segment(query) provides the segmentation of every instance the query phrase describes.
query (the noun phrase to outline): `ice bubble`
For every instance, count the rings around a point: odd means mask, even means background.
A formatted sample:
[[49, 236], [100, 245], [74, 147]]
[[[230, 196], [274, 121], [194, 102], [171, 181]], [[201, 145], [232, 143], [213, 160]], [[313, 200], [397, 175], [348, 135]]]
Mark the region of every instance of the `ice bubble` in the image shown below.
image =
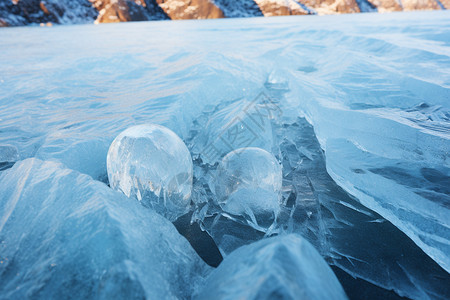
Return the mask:
[[109, 148], [107, 159], [107, 169], [109, 181], [112, 188], [121, 191], [129, 197], [135, 197], [145, 206], [150, 207], [172, 221], [189, 211], [193, 177], [193, 170], [192, 159], [188, 149], [181, 139], [172, 131], [160, 125], [146, 124], [129, 128], [118, 135]]
[[259, 148], [250, 147], [235, 150], [226, 155], [218, 166], [216, 178], [215, 191], [218, 203], [224, 211], [230, 214], [244, 216], [249, 224], [258, 229], [271, 225], [279, 210], [279, 205], [280, 191], [282, 184], [282, 170], [280, 165], [274, 156], [268, 152]]
[[286, 70], [276, 69], [269, 74], [269, 75], [265, 84], [266, 87], [270, 89], [288, 91], [289, 89], [289, 83], [288, 79], [286, 75]]

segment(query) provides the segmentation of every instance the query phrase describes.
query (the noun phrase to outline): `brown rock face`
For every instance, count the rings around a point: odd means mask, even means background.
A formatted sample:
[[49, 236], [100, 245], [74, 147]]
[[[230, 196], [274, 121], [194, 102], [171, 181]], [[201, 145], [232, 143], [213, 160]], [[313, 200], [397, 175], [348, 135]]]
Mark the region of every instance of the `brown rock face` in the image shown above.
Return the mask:
[[41, 1], [39, 5], [40, 5], [40, 9], [46, 14], [49, 15], [50, 13], [45, 5], [45, 2]]
[[403, 9], [402, 8], [399, 3], [395, 0], [368, 0], [370, 3], [376, 7], [377, 7], [378, 11], [379, 12], [384, 13], [382, 12], [396, 11], [400, 11]]
[[95, 22], [96, 24], [101, 23], [108, 23], [130, 21], [161, 20], [169, 18], [167, 16], [154, 0], [88, 0], [98, 12], [98, 16]]
[[416, 10], [438, 10], [441, 8], [435, 0], [402, 0], [403, 10], [407, 11]]
[[[377, 8], [379, 12], [401, 11], [422, 10], [437, 10], [441, 9], [436, 0], [403, 0], [399, 2], [395, 0], [367, 0]], [[445, 1], [440, 3], [447, 1], [447, 4], [450, 4], [450, 0], [444, 0]], [[445, 8], [445, 4], [444, 5]]]
[[443, 5], [445, 9], [450, 9], [450, 0], [442, 0], [440, 1], [442, 5]]
[[99, 1], [90, 0], [95, 8], [100, 12], [95, 22], [96, 23], [110, 23], [128, 21], [132, 20], [129, 13], [129, 7], [127, 1], [125, 0], [108, 1], [108, 0], [104, 1], [98, 0]]
[[174, 20], [185, 19], [202, 19], [223, 18], [225, 17], [223, 13], [214, 3], [209, 0], [155, 0], [163, 10], [170, 18]]
[[313, 9], [320, 15], [328, 14], [347, 13], [359, 13], [360, 9], [358, 5], [355, 0], [302, 0], [301, 2], [308, 7]]
[[295, 15], [304, 15], [308, 14], [308, 11], [304, 10], [298, 3], [292, 0], [254, 0], [257, 4], [265, 17], [272, 16]]
[[[313, 10], [319, 14], [353, 13], [361, 12], [356, 0], [300, 0], [299, 2], [308, 8]], [[289, 0], [254, 0], [258, 5], [265, 16], [297, 15], [309, 14], [310, 12], [302, 7], [297, 1]]]

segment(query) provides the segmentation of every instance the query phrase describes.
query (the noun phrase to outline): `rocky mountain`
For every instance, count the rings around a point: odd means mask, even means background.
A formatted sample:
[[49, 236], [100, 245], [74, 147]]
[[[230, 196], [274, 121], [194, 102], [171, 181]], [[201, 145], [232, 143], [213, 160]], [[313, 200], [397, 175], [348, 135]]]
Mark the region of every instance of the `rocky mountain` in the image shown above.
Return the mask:
[[0, 0], [0, 26], [16, 26], [34, 24], [54, 24], [105, 23], [129, 21], [158, 20], [170, 19], [174, 20], [183, 19], [201, 19], [235, 17], [273, 16], [292, 15], [349, 13], [370, 12], [378, 12], [450, 9], [450, 0], [298, 0], [163, 0]]

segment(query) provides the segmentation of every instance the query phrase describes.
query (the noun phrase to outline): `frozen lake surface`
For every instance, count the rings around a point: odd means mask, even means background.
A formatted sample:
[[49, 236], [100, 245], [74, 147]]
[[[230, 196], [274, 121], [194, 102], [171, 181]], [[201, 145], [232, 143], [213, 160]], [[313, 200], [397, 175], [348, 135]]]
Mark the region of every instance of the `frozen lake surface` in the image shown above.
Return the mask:
[[[94, 289], [102, 295], [123, 295], [116, 290], [104, 287], [119, 279], [137, 288], [133, 295], [152, 297], [165, 293], [177, 298], [188, 298], [202, 286], [210, 271], [190, 247], [183, 257], [177, 257], [186, 246], [167, 221], [145, 208], [133, 203], [129, 209], [106, 201], [94, 202], [105, 197], [121, 203], [123, 196], [107, 187], [106, 157], [110, 144], [119, 133], [133, 125], [152, 123], [163, 125], [175, 132], [186, 144], [194, 160], [192, 198], [189, 218], [209, 233], [223, 258], [239, 247], [269, 235], [298, 233], [311, 243], [333, 268], [341, 281], [348, 273], [388, 297], [402, 296], [419, 299], [449, 299], [450, 290], [450, 12], [415, 12], [405, 13], [239, 19], [204, 21], [169, 21], [95, 25], [7, 28], [0, 29], [0, 233], [0, 282], [9, 282], [0, 287], [0, 297], [57, 296], [58, 289], [69, 291], [63, 277], [84, 283], [106, 280], [104, 285], [72, 283], [73, 289]], [[218, 162], [230, 151], [245, 147], [259, 147], [273, 154], [282, 166], [283, 177], [281, 206], [277, 221], [268, 225], [247, 221], [252, 216], [228, 214], [215, 204], [214, 178]], [[161, 291], [150, 288], [158, 283], [142, 275], [149, 266], [157, 265], [156, 270], [166, 270], [160, 265], [165, 254], [139, 259], [158, 239], [153, 227], [163, 221], [160, 230], [168, 236], [165, 245], [174, 253]], [[104, 262], [86, 269], [70, 260], [76, 248], [49, 253], [45, 250], [68, 246], [96, 250], [92, 260]], [[197, 252], [209, 264], [207, 251], [188, 234], [184, 234]], [[357, 286], [341, 282], [350, 298], [361, 292]], [[143, 225], [139, 232], [129, 228], [137, 224]], [[88, 291], [73, 296], [97, 295]], [[35, 236], [47, 233], [43, 242]], [[56, 276], [62, 283], [49, 283]], [[100, 239], [95, 230], [105, 233]], [[197, 281], [188, 287], [190, 278]], [[87, 223], [100, 227], [83, 227]], [[85, 258], [93, 253], [86, 250]]]

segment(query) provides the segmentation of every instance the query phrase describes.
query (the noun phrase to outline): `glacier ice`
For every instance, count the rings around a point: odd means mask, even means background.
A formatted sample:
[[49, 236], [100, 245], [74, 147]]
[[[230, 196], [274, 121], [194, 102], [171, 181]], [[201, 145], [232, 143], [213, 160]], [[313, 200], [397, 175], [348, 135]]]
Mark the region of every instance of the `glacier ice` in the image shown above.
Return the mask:
[[[404, 232], [429, 255], [446, 270], [450, 270], [449, 246], [447, 242], [450, 238], [450, 211], [445, 203], [448, 195], [445, 189], [434, 190], [432, 183], [422, 176], [417, 177], [413, 174], [423, 169], [442, 174], [439, 180], [448, 181], [450, 141], [447, 130], [449, 109], [443, 106], [449, 92], [443, 92], [440, 96], [427, 99], [428, 105], [422, 102], [422, 90], [417, 90], [412, 82], [411, 87], [415, 102], [405, 97], [394, 103], [398, 107], [387, 107], [386, 99], [377, 100], [372, 98], [362, 98], [356, 103], [347, 98], [331, 101], [332, 87], [327, 90], [323, 86], [320, 98], [313, 100], [309, 97], [318, 93], [306, 87], [296, 86], [293, 92], [305, 95], [302, 105], [305, 115], [314, 127], [315, 134], [326, 154], [327, 169], [332, 178], [349, 193], [358, 198], [363, 205], [377, 212]], [[396, 163], [410, 167], [398, 166], [405, 171], [396, 172]], [[426, 89], [431, 88], [423, 83], [417, 83], [415, 78], [411, 80]], [[304, 75], [294, 74], [293, 80], [303, 79]], [[371, 171], [391, 174], [387, 176], [378, 176]], [[341, 145], [343, 149], [338, 150], [334, 145]], [[360, 157], [367, 157], [366, 161]], [[428, 120], [424, 125], [424, 119]]]
[[[329, 165], [325, 163], [327, 156], [322, 150], [314, 132], [314, 128], [304, 119], [299, 118], [295, 123], [278, 128], [278, 136], [284, 140], [280, 145], [281, 157], [285, 172], [283, 185], [290, 188], [284, 190], [284, 204], [278, 222], [284, 231], [299, 233], [314, 245], [330, 264], [337, 266], [355, 277], [364, 279], [390, 290], [394, 290], [400, 295], [415, 299], [430, 298], [445, 299], [450, 292], [448, 273], [435, 263], [403, 233], [377, 213], [360, 204], [356, 198], [349, 195], [333, 181], [327, 171]], [[347, 160], [337, 160], [347, 167], [351, 166]], [[348, 152], [350, 159], [357, 161], [353, 153]], [[352, 167], [356, 173], [361, 171]]]
[[280, 202], [280, 194], [282, 182], [282, 169], [275, 157], [268, 152], [259, 148], [249, 147], [234, 150], [224, 157], [218, 167], [216, 175], [215, 188], [215, 193], [218, 203], [226, 213], [245, 216], [249, 223], [256, 227], [264, 226], [269, 227], [278, 214]]
[[208, 277], [204, 285], [195, 299], [347, 299], [345, 292], [334, 274], [325, 261], [309, 242], [298, 235], [291, 234], [283, 236], [269, 238], [240, 248], [231, 253]]
[[47, 162], [32, 158], [16, 163], [14, 167], [0, 174], [0, 282], [0, 298], [11, 299], [34, 298], [38, 299], [73, 298], [83, 299], [144, 298], [156, 299], [167, 298], [189, 298], [197, 284], [201, 284], [210, 269], [197, 255], [184, 238], [180, 236], [171, 223], [151, 210], [143, 208], [137, 201], [129, 201], [124, 195], [109, 188], [104, 184], [55, 162]]
[[[433, 166], [430, 164], [424, 165], [419, 162], [405, 162], [390, 158], [381, 157], [360, 149], [348, 140], [338, 139], [327, 140], [327, 168], [332, 178], [339, 182], [343, 182], [343, 187], [358, 197], [362, 203], [383, 215], [394, 224], [400, 227], [406, 227], [402, 230], [414, 240], [439, 263], [446, 269], [450, 268], [448, 256], [450, 249], [449, 241], [440, 237], [447, 237], [447, 231], [450, 226], [450, 211], [446, 208], [450, 202], [450, 170], [440, 165]], [[351, 184], [347, 182], [351, 177]]]
[[[450, 19], [447, 11], [397, 14], [343, 15], [338, 17], [284, 18], [262, 18], [173, 23], [142, 22], [105, 26], [55, 26], [51, 28], [8, 28], [1, 31], [0, 72], [0, 145], [10, 145], [17, 148], [19, 159], [34, 157], [63, 164], [65, 168], [75, 170], [107, 183], [106, 157], [109, 145], [119, 133], [131, 126], [151, 122], [170, 128], [185, 142], [193, 157], [194, 174], [191, 198], [195, 205], [192, 217], [212, 236], [224, 257], [241, 246], [278, 233], [298, 233], [308, 240], [340, 275], [345, 272], [359, 283], [372, 284], [389, 293], [415, 299], [448, 299], [450, 284], [448, 265], [450, 232], [448, 228], [449, 120]], [[276, 225], [266, 232], [251, 227], [245, 219], [225, 212], [215, 202], [214, 175], [222, 158], [231, 151], [243, 147], [259, 147], [275, 155], [283, 167], [282, 199]], [[346, 282], [342, 282], [348, 295], [358, 297], [356, 284]], [[14, 165], [8, 162], [0, 167], [1, 175]]]
[[191, 155], [183, 142], [175, 133], [163, 126], [151, 124], [145, 124], [131, 127], [119, 134], [110, 146], [107, 157], [107, 167], [109, 182], [112, 188], [119, 190], [129, 197], [135, 197], [145, 205], [150, 207], [172, 221], [189, 211], [193, 176], [193, 168]]

